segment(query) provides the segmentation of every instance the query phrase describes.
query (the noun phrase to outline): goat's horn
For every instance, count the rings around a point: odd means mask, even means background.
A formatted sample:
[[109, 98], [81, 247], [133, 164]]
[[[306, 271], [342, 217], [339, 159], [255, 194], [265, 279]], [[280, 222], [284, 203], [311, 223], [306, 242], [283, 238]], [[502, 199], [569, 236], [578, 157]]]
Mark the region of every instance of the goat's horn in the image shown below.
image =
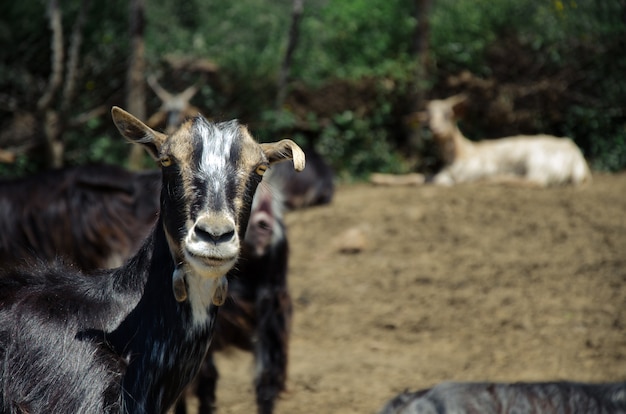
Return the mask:
[[305, 155], [301, 148], [293, 141], [289, 139], [284, 139], [280, 141], [272, 143], [264, 143], [260, 144], [269, 160], [271, 163], [283, 161], [289, 159], [293, 160], [294, 168], [298, 172], [303, 170], [305, 167]]
[[199, 88], [198, 86], [194, 84], [186, 89], [178, 95], [179, 98], [185, 102], [189, 102], [197, 92], [198, 92]]
[[155, 76], [151, 75], [147, 77], [147, 83], [163, 103], [173, 99], [173, 95], [164, 89], [158, 82]]

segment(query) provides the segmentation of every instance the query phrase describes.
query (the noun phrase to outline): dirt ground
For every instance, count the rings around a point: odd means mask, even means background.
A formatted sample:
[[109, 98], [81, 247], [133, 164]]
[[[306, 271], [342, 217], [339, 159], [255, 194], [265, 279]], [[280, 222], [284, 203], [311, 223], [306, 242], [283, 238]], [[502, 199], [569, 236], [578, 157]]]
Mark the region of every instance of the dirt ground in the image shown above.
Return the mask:
[[[402, 390], [426, 387], [444, 380], [539, 381], [547, 380], [626, 381], [626, 175], [595, 175], [593, 184], [584, 188], [540, 189], [474, 184], [451, 187], [381, 187], [365, 184], [339, 186], [332, 205], [289, 213], [287, 220], [292, 252], [290, 260], [290, 286], [295, 306], [291, 344], [288, 389], [278, 403], [276, 414], [345, 413], [376, 413], [387, 400]], [[218, 390], [219, 413], [255, 413], [252, 383], [253, 365], [251, 355], [235, 351], [217, 356], [221, 378]]]

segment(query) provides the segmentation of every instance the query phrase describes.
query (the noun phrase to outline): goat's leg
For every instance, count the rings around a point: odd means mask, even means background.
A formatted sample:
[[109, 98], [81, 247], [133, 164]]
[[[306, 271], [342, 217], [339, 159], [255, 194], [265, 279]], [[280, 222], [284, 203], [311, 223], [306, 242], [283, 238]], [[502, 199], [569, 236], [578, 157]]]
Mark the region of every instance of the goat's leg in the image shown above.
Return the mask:
[[219, 374], [213, 360], [213, 356], [210, 351], [206, 356], [203, 362], [201, 369], [196, 378], [197, 393], [196, 394], [199, 401], [198, 414], [212, 414], [216, 408], [216, 390]]
[[255, 349], [255, 359], [257, 367], [257, 374], [255, 380], [255, 386], [258, 414], [272, 414], [274, 407], [275, 401], [279, 395], [285, 388], [287, 374], [288, 344], [292, 307], [291, 299], [286, 287], [269, 289], [259, 293], [259, 299], [257, 303], [259, 322], [257, 328], [257, 343]]

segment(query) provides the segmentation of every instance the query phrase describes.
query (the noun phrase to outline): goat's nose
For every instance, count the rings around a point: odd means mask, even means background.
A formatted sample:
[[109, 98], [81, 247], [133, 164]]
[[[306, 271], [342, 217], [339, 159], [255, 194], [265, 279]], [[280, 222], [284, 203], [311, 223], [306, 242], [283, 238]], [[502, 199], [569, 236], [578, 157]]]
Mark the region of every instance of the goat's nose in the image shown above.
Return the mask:
[[228, 242], [232, 240], [235, 236], [235, 232], [234, 228], [212, 228], [198, 224], [194, 228], [194, 233], [197, 238], [202, 241], [211, 243], [216, 244]]
[[227, 243], [231, 241], [235, 238], [235, 223], [231, 220], [225, 217], [201, 217], [193, 227], [193, 238], [204, 243], [212, 243], [214, 244]]

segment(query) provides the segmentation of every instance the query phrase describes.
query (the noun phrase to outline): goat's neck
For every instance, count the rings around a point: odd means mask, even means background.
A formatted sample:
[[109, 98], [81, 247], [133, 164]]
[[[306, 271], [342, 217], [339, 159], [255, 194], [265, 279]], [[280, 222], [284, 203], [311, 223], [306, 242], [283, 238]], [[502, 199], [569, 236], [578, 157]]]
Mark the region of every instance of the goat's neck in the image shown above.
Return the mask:
[[187, 301], [177, 303], [172, 291], [172, 274], [176, 270], [160, 219], [150, 240], [127, 266], [142, 263], [148, 265], [142, 269], [128, 268], [127, 272], [146, 272], [146, 282], [143, 294], [137, 305], [116, 330], [108, 335], [108, 341], [117, 353], [127, 359], [128, 367], [123, 380], [123, 386], [127, 396], [125, 400], [127, 412], [150, 413], [164, 413], [175, 401], [184, 388], [194, 377], [208, 349], [210, 343], [217, 307], [211, 306], [205, 309], [203, 324], [198, 321], [197, 310], [193, 302], [197, 298], [191, 295]]
[[448, 165], [452, 164], [457, 160], [467, 157], [474, 149], [474, 144], [466, 138], [463, 135], [459, 128], [455, 125], [448, 135], [441, 141], [444, 142], [444, 147], [442, 151], [442, 155], [444, 162]]

